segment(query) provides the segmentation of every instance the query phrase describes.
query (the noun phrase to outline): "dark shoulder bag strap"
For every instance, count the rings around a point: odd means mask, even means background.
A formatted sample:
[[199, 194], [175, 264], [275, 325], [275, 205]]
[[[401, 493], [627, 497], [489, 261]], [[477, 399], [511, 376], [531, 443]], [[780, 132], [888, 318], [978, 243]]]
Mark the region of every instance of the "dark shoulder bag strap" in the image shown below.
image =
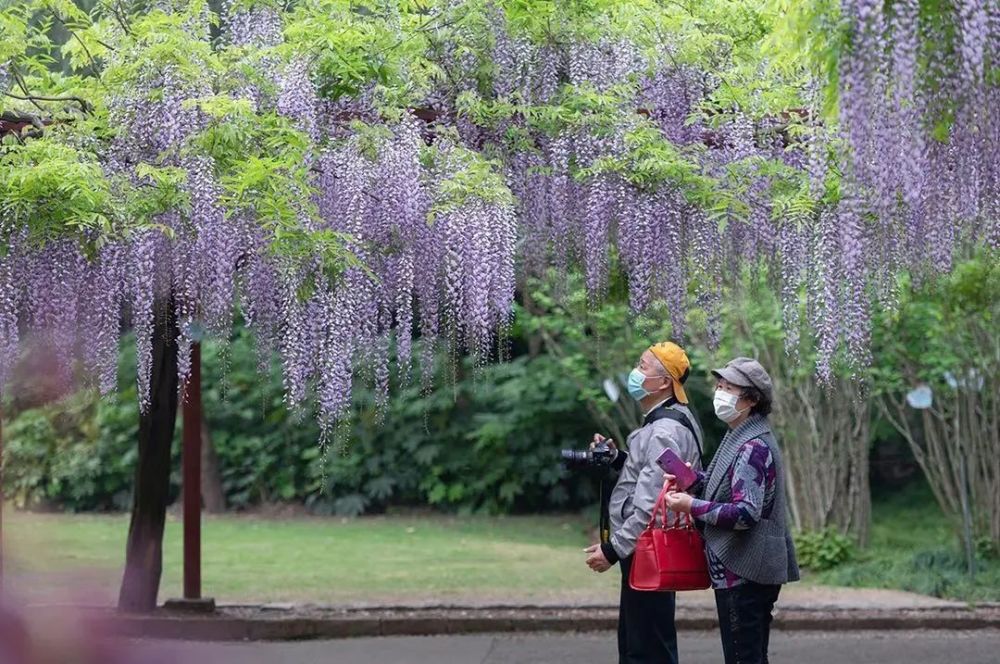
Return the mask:
[[644, 425], [662, 419], [670, 419], [679, 423], [690, 431], [695, 440], [699, 456], [700, 465], [704, 465], [703, 453], [698, 434], [687, 416], [683, 413], [675, 409], [664, 406], [660, 406], [649, 413], [645, 418]]

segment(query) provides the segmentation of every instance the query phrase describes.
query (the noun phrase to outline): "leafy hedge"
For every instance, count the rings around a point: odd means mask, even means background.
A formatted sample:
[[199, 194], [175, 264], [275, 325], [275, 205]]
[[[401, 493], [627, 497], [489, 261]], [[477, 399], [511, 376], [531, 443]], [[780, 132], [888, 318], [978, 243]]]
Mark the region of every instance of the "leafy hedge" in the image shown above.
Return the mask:
[[[650, 340], [668, 337], [669, 326], [660, 312], [637, 318], [629, 316], [624, 280], [613, 282], [611, 296], [600, 307], [588, 302], [579, 275], [532, 282], [529, 310], [518, 307], [510, 337], [510, 360], [476, 369], [466, 360], [456, 365], [443, 353], [437, 356], [432, 390], [392, 383], [388, 407], [377, 413], [374, 394], [366, 384], [355, 384], [355, 418], [336, 438], [351, 441], [345, 449], [335, 442], [325, 451], [318, 446], [320, 433], [310, 413], [290, 413], [283, 404], [281, 378], [274, 362], [270, 374], [260, 375], [253, 340], [239, 324], [228, 346], [210, 341], [203, 348], [203, 398], [208, 426], [218, 459], [223, 492], [231, 509], [278, 502], [302, 503], [317, 513], [356, 514], [378, 512], [390, 506], [432, 506], [445, 510], [499, 513], [576, 509], [597, 502], [595, 478], [565, 471], [560, 462], [559, 449], [585, 447], [595, 431], [627, 433], [635, 406], [624, 392], [618, 405], [608, 400], [600, 386], [602, 379], [627, 372]], [[6, 487], [20, 505], [79, 510], [127, 508], [134, 466], [137, 417], [134, 342], [125, 338], [119, 368], [119, 392], [104, 399], [85, 391], [60, 402], [20, 411], [7, 426]], [[172, 491], [178, 493], [180, 425], [175, 434]], [[703, 421], [711, 415], [711, 399], [697, 396]]]
[[[230, 507], [240, 509], [266, 503], [291, 502], [304, 504], [317, 513], [353, 514], [379, 512], [391, 506], [433, 506], [446, 510], [500, 513], [574, 509], [596, 501], [594, 478], [566, 473], [559, 463], [559, 449], [584, 447], [594, 431], [628, 430], [632, 405], [626, 394], [618, 405], [608, 401], [600, 387], [602, 379], [627, 371], [648, 341], [670, 337], [666, 311], [639, 318], [630, 317], [622, 283], [612, 283], [608, 299], [598, 307], [587, 301], [578, 276], [533, 286], [527, 308], [518, 308], [511, 337], [511, 360], [474, 370], [466, 361], [454, 367], [446, 355], [438, 355], [433, 390], [392, 384], [390, 405], [378, 415], [372, 391], [364, 384], [355, 385], [356, 415], [342, 438], [350, 440], [348, 448], [319, 449], [319, 431], [311, 414], [290, 414], [283, 403], [280, 373], [259, 374], [253, 341], [240, 325], [228, 346], [208, 341], [203, 351], [205, 413], [219, 464], [223, 491]], [[134, 343], [125, 338], [119, 368], [119, 392], [104, 399], [83, 391], [56, 403], [21, 410], [4, 423], [5, 490], [18, 505], [74, 510], [100, 510], [128, 508], [136, 453], [137, 410]], [[711, 387], [706, 377], [713, 355], [698, 347], [688, 348], [694, 367], [687, 388], [712, 450], [725, 428], [712, 414]], [[180, 425], [175, 437], [171, 491], [179, 493]], [[896, 436], [877, 421], [874, 433], [876, 446]], [[747, 352], [735, 340], [729, 352]], [[817, 536], [820, 551], [830, 543]]]
[[823, 571], [832, 569], [847, 561], [852, 557], [855, 545], [851, 539], [832, 528], [828, 528], [820, 531], [804, 532], [794, 532], [795, 547], [799, 565], [803, 568], [815, 571]]
[[[438, 388], [423, 395], [418, 385], [393, 386], [391, 400], [379, 423], [372, 392], [363, 386], [357, 389], [358, 415], [351, 424], [349, 448], [319, 449], [319, 431], [309, 414], [294, 415], [285, 409], [278, 372], [263, 377], [256, 371], [256, 354], [248, 334], [239, 331], [227, 349], [208, 342], [203, 354], [206, 415], [228, 505], [237, 509], [272, 502], [301, 502], [320, 513], [356, 514], [383, 510], [387, 505], [433, 505], [448, 509], [479, 510], [492, 513], [573, 508], [594, 501], [592, 479], [570, 476], [559, 464], [559, 448], [584, 446], [594, 428], [578, 401], [575, 384], [549, 355], [524, 356], [474, 372], [465, 364], [457, 367], [458, 379], [448, 386], [442, 375], [453, 373], [445, 358], [440, 359]], [[103, 399], [88, 390], [42, 407], [22, 411], [5, 426], [6, 491], [18, 505], [79, 510], [119, 509], [128, 507], [136, 454], [135, 431], [137, 419], [132, 352], [122, 352], [119, 393]], [[179, 421], [175, 436], [172, 492], [178, 492], [180, 433]]]
[[[134, 354], [123, 353], [120, 365], [120, 392], [112, 397], [102, 400], [93, 391], [82, 391], [55, 402], [21, 411], [10, 422], [4, 422], [4, 494], [18, 506], [59, 508], [75, 511], [129, 509], [131, 502], [131, 489], [137, 453], [136, 442], [137, 414]], [[176, 492], [179, 448], [175, 445], [174, 454], [175, 475], [172, 488]]]

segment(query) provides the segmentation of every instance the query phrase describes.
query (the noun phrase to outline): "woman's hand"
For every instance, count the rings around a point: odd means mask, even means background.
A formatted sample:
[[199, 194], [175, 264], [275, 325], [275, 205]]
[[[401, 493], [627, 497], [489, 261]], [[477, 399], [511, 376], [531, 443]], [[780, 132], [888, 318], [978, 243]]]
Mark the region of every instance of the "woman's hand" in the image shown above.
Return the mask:
[[691, 514], [693, 498], [689, 494], [676, 491], [668, 491], [664, 498], [666, 507], [673, 512]]
[[[665, 473], [664, 477], [663, 488], [667, 488], [669, 484], [674, 484], [676, 480], [676, 476], [668, 473]], [[690, 469], [693, 465], [689, 462], [686, 462], [686, 464]]]

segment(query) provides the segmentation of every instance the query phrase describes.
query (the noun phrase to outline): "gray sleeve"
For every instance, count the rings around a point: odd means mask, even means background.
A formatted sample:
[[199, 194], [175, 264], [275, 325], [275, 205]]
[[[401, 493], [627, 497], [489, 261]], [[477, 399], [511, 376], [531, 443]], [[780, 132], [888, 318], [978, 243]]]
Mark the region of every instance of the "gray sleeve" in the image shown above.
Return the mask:
[[624, 522], [620, 528], [611, 534], [610, 543], [621, 558], [633, 554], [638, 537], [647, 526], [651, 518], [654, 505], [663, 487], [664, 472], [655, 461], [668, 445], [681, 457], [686, 459], [685, 450], [679, 447], [674, 426], [655, 426], [640, 446], [635, 446], [637, 452], [641, 450], [643, 467], [638, 475], [632, 500], [633, 512]]

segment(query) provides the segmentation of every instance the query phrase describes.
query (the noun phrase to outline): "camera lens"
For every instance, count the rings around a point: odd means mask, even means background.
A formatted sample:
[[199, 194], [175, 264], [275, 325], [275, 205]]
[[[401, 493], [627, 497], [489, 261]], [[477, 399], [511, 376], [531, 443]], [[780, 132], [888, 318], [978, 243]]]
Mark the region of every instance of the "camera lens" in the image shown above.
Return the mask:
[[561, 456], [563, 460], [571, 462], [587, 462], [591, 457], [589, 450], [573, 450], [570, 449], [561, 451]]

